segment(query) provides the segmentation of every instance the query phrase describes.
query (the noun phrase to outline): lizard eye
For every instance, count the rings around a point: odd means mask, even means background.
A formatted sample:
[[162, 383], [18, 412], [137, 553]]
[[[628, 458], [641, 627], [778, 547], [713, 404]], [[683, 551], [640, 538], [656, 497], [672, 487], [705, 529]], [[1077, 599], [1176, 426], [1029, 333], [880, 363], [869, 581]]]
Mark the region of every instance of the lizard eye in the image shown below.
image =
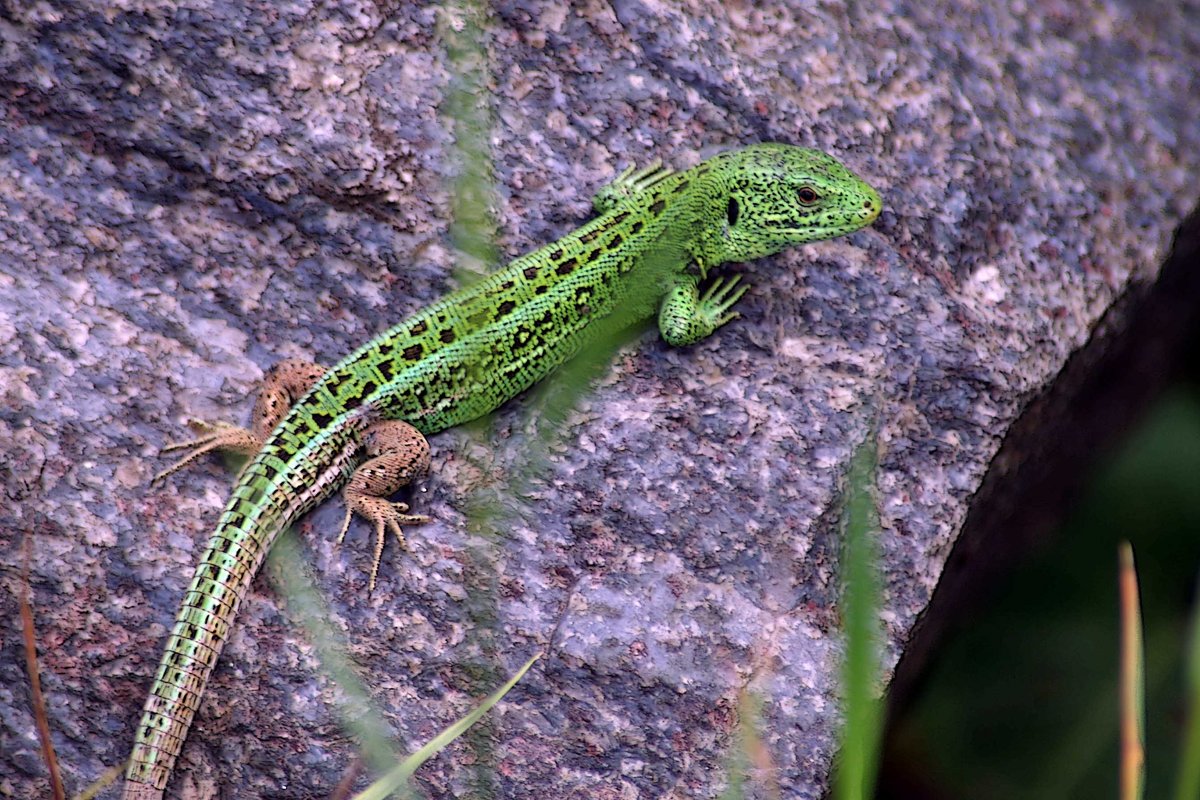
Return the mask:
[[811, 187], [807, 186], [802, 186], [797, 192], [797, 197], [800, 203], [805, 206], [811, 206], [818, 202], [820, 198], [819, 194]]
[[735, 198], [730, 198], [726, 207], [727, 222], [730, 227], [734, 226], [736, 224], [739, 214], [739, 206]]

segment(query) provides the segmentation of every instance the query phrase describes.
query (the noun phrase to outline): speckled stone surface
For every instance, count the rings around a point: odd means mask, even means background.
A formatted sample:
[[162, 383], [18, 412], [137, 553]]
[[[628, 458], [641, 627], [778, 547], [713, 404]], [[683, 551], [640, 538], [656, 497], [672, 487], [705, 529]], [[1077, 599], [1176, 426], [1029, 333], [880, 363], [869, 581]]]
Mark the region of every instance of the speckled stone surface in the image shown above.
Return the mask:
[[[889, 669], [900, 655], [1004, 435], [1121, 294], [1154, 278], [1173, 230], [1200, 194], [1200, 8], [1195, 4], [778, 4], [617, 2], [495, 4], [488, 24], [500, 249], [512, 256], [565, 233], [587, 216], [591, 194], [631, 161], [687, 165], [722, 147], [771, 139], [831, 150], [880, 189], [887, 210], [870, 230], [743, 266], [753, 283], [739, 320], [699, 346], [673, 351], [648, 333], [622, 352], [531, 473], [531, 399], [509, 404], [483, 433], [449, 432], [434, 439], [435, 471], [412, 500], [438, 521], [409, 531], [410, 553], [388, 546], [377, 592], [365, 596], [369, 531], [356, 522], [347, 549], [332, 548], [342, 506], [332, 501], [298, 527], [313, 574], [381, 715], [405, 750], [431, 737], [541, 647], [554, 646], [475, 736], [455, 744], [419, 773], [425, 797], [714, 798], [726, 784], [744, 690], [760, 697], [763, 758], [746, 796], [820, 797], [836, 747], [839, 506], [846, 460], [877, 419]], [[327, 363], [452, 286], [446, 126], [437, 112], [449, 79], [435, 9], [382, 2], [93, 2], [0, 4], [0, 581], [0, 796], [45, 796], [14, 599], [26, 534], [47, 710], [68, 789], [75, 792], [126, 756], [166, 632], [232, 478], [215, 459], [151, 489], [160, 446], [183, 435], [187, 418], [245, 422], [257, 380], [278, 359], [301, 356]], [[327, 797], [357, 756], [334, 711], [337, 692], [284, 600], [262, 580], [247, 601], [183, 753], [171, 794], [183, 797]], [[463, 512], [477, 490], [500, 503], [502, 534], [474, 535]]]

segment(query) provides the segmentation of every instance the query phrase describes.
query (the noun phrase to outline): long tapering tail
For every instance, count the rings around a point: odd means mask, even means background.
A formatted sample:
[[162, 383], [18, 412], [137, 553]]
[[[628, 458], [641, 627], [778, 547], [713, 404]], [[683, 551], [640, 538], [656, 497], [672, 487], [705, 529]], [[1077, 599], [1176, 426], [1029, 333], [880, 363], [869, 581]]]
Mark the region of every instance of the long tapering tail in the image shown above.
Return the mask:
[[142, 715], [126, 774], [123, 800], [145, 800], [161, 798], [208, 681], [226, 641], [242, 599], [278, 533], [299, 513], [281, 514], [275, 504], [264, 502], [263, 475], [256, 475], [256, 461], [243, 474], [195, 572], [170, 635]]

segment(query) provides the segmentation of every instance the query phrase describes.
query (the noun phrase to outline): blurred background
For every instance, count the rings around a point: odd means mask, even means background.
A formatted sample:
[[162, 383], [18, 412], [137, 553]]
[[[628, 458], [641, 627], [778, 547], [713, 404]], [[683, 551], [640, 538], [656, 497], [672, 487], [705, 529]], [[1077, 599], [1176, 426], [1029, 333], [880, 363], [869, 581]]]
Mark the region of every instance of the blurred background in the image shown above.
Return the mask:
[[1200, 347], [1192, 341], [1183, 371], [1085, 470], [1083, 486], [1061, 524], [1035, 544], [1016, 565], [984, 587], [970, 610], [956, 619], [916, 681], [908, 699], [890, 720], [878, 798], [933, 798], [1100, 798], [1117, 796], [1118, 542], [1132, 542], [1140, 585], [1146, 655], [1146, 797], [1172, 797], [1185, 720], [1184, 667], [1200, 562]]

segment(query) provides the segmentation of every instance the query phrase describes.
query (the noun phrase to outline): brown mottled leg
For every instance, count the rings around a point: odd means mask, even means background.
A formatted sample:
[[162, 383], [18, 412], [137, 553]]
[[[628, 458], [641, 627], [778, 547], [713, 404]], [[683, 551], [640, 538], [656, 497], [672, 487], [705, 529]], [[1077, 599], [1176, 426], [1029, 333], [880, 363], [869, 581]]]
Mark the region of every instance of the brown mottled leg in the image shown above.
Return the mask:
[[382, 421], [372, 425], [365, 431], [363, 446], [368, 459], [352, 474], [343, 492], [347, 511], [337, 542], [342, 543], [354, 512], [374, 523], [376, 538], [368, 591], [374, 590], [387, 530], [391, 530], [403, 548], [405, 543], [400, 524], [415, 524], [430, 521], [426, 516], [408, 514], [409, 506], [403, 502], [390, 503], [386, 498], [428, 471], [430, 464], [430, 448], [424, 436], [414, 427], [404, 421]]
[[159, 482], [203, 455], [218, 450], [252, 457], [257, 453], [266, 437], [286, 414], [293, 403], [306, 392], [326, 371], [325, 367], [298, 359], [288, 359], [274, 366], [265, 375], [262, 388], [256, 402], [250, 429], [243, 428], [226, 423], [213, 424], [196, 421], [189, 425], [201, 434], [191, 441], [171, 443], [161, 449], [163, 453], [181, 450], [191, 450], [184, 457], [153, 477], [152, 485]]

